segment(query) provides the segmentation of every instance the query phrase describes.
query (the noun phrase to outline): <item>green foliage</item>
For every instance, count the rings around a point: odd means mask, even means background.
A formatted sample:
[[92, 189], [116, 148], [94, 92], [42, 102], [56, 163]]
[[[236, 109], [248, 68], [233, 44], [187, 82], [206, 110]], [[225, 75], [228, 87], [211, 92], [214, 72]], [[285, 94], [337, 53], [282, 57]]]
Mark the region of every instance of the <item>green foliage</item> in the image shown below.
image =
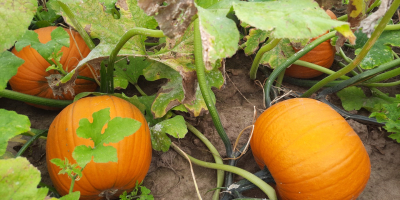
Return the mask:
[[157, 124], [150, 128], [152, 145], [153, 149], [160, 151], [167, 152], [171, 144], [171, 140], [170, 139], [167, 135], [168, 134], [176, 138], [183, 138], [186, 134], [188, 132], [185, 120], [182, 116], [178, 115], [170, 119], [167, 119], [161, 122], [157, 123]]
[[46, 197], [48, 190], [47, 188], [37, 188], [41, 178], [39, 170], [29, 163], [27, 159], [23, 157], [19, 157], [11, 159], [0, 160], [0, 194], [2, 199], [21, 199], [38, 200], [42, 200]]
[[[127, 118], [116, 117], [110, 120], [110, 113], [109, 108], [106, 108], [93, 113], [93, 121], [91, 124], [87, 118], [85, 118], [80, 120], [78, 129], [76, 131], [78, 136], [83, 138], [90, 139], [94, 142], [93, 147], [83, 145], [75, 147], [75, 148], [72, 154], [73, 158], [77, 161], [78, 165], [83, 168], [92, 160], [92, 156], [94, 162], [102, 163], [111, 162], [118, 162], [117, 151], [114, 147], [110, 146], [104, 146], [104, 144], [111, 143], [117, 143], [122, 140], [126, 137], [136, 132], [140, 127], [141, 123], [133, 119]], [[103, 128], [107, 123], [107, 127], [102, 135], [101, 131]]]
[[[371, 69], [393, 60], [394, 58], [393, 54], [392, 47], [397, 46], [395, 47], [400, 47], [400, 30], [395, 30], [393, 31], [384, 31], [361, 62], [360, 65], [363, 69]], [[353, 47], [356, 48], [355, 54], [358, 55], [362, 48], [365, 44], [368, 39], [367, 35], [358, 30], [355, 34], [357, 36], [356, 45]]]
[[268, 36], [268, 32], [266, 31], [261, 30], [253, 28], [254, 29], [250, 29], [249, 34], [250, 35], [245, 36], [246, 44], [246, 46], [244, 50], [246, 55], [250, 55], [255, 53], [258, 49], [260, 43], [262, 43], [266, 40]]
[[124, 193], [119, 196], [120, 200], [131, 200], [135, 199], [140, 200], [154, 200], [154, 199], [153, 195], [149, 194], [152, 192], [149, 189], [144, 186], [143, 186], [137, 182], [133, 190], [129, 195], [125, 190]]
[[268, 52], [264, 53], [260, 61], [261, 64], [269, 67], [273, 69], [277, 67], [283, 63], [287, 59], [292, 56], [295, 52], [290, 42], [290, 40], [285, 38], [280, 41], [277, 46], [276, 46]]
[[80, 196], [80, 191], [76, 191], [74, 192], [73, 192], [61, 197], [60, 200], [79, 200]]
[[143, 75], [143, 70], [151, 64], [151, 62], [142, 57], [129, 57], [126, 59], [121, 60], [114, 65], [115, 69], [114, 75], [120, 79], [124, 79], [128, 81], [132, 84], [136, 84], [140, 76]]
[[27, 116], [18, 114], [14, 111], [9, 111], [2, 109], [0, 109], [0, 156], [4, 154], [6, 150], [8, 144], [8, 140], [15, 136], [25, 132], [29, 131], [30, 129], [31, 124]]
[[[103, 2], [95, 0], [77, 1], [72, 1], [62, 0], [62, 2], [66, 4], [74, 14], [75, 18], [82, 27], [85, 27], [90, 37], [99, 39], [100, 43], [91, 51], [89, 55], [77, 65], [80, 65], [96, 58], [108, 58], [122, 35], [127, 31], [135, 27], [139, 27], [152, 29], [156, 28], [157, 24], [153, 17], [147, 16], [137, 5], [137, 1], [135, 0], [130, 1], [124, 0], [118, 1], [115, 5], [119, 10], [120, 14], [120, 18], [116, 20], [112, 14], [108, 13], [103, 7]], [[146, 55], [144, 41], [147, 37], [143, 36], [136, 36], [129, 40], [120, 51], [119, 55]], [[52, 4], [53, 9], [57, 11], [59, 15], [64, 13], [59, 6]], [[71, 21], [67, 19], [68, 24], [72, 25]]]
[[235, 54], [238, 48], [239, 36], [239, 32], [234, 21], [226, 17], [225, 11], [230, 9], [231, 5], [227, 3], [227, 7], [220, 12], [216, 9], [210, 10], [197, 7], [198, 11], [198, 15], [200, 22], [200, 28], [202, 36], [203, 55], [203, 59], [205, 63], [207, 70], [211, 70], [215, 65], [216, 62], [223, 58], [230, 57]]
[[0, 11], [1, 15], [0, 20], [0, 24], [2, 24], [2, 32], [0, 35], [0, 52], [5, 51], [14, 45], [15, 41], [19, 40], [21, 36], [25, 33], [37, 9], [37, 0], [2, 0]]
[[0, 53], [0, 91], [1, 91], [7, 87], [7, 84], [10, 78], [11, 79], [16, 73], [17, 75], [18, 67], [20, 66], [25, 62], [23, 59], [19, 58], [10, 52], [9, 51], [5, 51]]
[[54, 21], [61, 17], [61, 16], [56, 14], [55, 10], [53, 10], [50, 6], [50, 4], [55, 3], [56, 3], [55, 0], [50, 0], [46, 2], [45, 1], [46, 6], [39, 6], [33, 20], [32, 20], [31, 24], [30, 29], [36, 29], [55, 25]]
[[58, 174], [67, 174], [71, 179], [76, 175], [78, 175], [78, 177], [82, 177], [82, 172], [80, 167], [76, 163], [71, 165], [71, 164], [67, 158], [64, 159], [66, 160], [62, 160], [58, 158], [55, 158], [49, 161], [62, 169], [60, 171]]
[[396, 99], [399, 101], [395, 103], [385, 104], [384, 104], [382, 109], [381, 110], [377, 112], [373, 112], [370, 116], [370, 117], [374, 117], [376, 118], [378, 122], [385, 123], [385, 126], [382, 126], [389, 132], [394, 134], [389, 135], [388, 137], [393, 139], [400, 143], [400, 95], [396, 95]]
[[274, 38], [305, 39], [315, 37], [320, 35], [331, 29], [332, 27], [346, 36], [350, 37], [354, 36], [351, 31], [348, 23], [332, 20], [330, 18], [323, 9], [319, 8], [319, 5], [315, 1], [301, 0], [284, 0], [280, 1], [258, 2], [242, 2], [233, 4], [234, 9], [237, 16], [240, 20], [245, 22], [256, 28], [267, 31], [271, 31], [271, 36]]
[[348, 111], [355, 110], [359, 110], [363, 108], [371, 112], [377, 112], [383, 109], [383, 105], [386, 104], [396, 102], [400, 102], [398, 99], [391, 97], [387, 96], [387, 95], [383, 97], [380, 95], [375, 94], [377, 93], [372, 93], [372, 96], [368, 97], [367, 97], [362, 89], [358, 87], [354, 86], [350, 86], [336, 93], [339, 98], [341, 99], [343, 108]]
[[60, 51], [63, 46], [69, 47], [70, 38], [68, 33], [62, 27], [58, 27], [52, 31], [51, 34], [51, 40], [48, 42], [44, 44], [39, 41], [38, 35], [35, 31], [27, 30], [20, 40], [15, 44], [16, 51], [20, 51], [25, 47], [29, 45], [33, 48], [45, 59], [49, 61], [52, 58], [58, 58], [59, 61], [60, 60], [62, 54], [58, 52]]

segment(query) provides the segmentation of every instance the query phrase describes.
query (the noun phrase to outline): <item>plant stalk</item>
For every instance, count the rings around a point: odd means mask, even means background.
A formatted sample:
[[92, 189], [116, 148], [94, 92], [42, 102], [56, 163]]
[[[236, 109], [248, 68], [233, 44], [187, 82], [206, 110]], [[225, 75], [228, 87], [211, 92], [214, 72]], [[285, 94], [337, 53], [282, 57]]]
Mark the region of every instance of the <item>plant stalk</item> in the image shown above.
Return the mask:
[[10, 90], [5, 89], [1, 91], [0, 92], [0, 96], [7, 98], [34, 104], [44, 105], [52, 107], [61, 107], [59, 108], [65, 107], [72, 103], [74, 101], [68, 100], [62, 100], [50, 99], [21, 93]]
[[[214, 158], [216, 164], [223, 164], [223, 161], [218, 151], [205, 136], [192, 125], [190, 123], [186, 122], [186, 124], [189, 130], [201, 140], [207, 147], [210, 151]], [[217, 170], [217, 184], [216, 188], [217, 188], [214, 192], [214, 194], [212, 198], [212, 200], [219, 200], [219, 194], [221, 189], [220, 189], [223, 185], [224, 175], [224, 171], [222, 170]]]
[[270, 200], [277, 200], [277, 198], [275, 190], [269, 185], [261, 179], [253, 174], [247, 171], [240, 168], [234, 166], [218, 164], [214, 163], [205, 162], [194, 158], [188, 155], [184, 152], [176, 145], [172, 142], [171, 146], [174, 150], [182, 156], [185, 157], [187, 156], [190, 160], [193, 163], [200, 166], [213, 169], [222, 170], [237, 174], [241, 176], [251, 182], [258, 187], [268, 196]]
[[60, 6], [71, 21], [75, 28], [84, 40], [87, 45], [89, 48], [91, 50], [95, 48], [95, 44], [94, 43], [88, 34], [76, 19], [74, 14], [69, 8], [67, 5], [60, 1], [57, 1]]
[[389, 21], [397, 9], [400, 3], [400, 0], [394, 0], [391, 6], [382, 19], [375, 30], [362, 49], [356, 57], [350, 64], [333, 74], [325, 78], [312, 87], [301, 96], [302, 97], [310, 97], [313, 93], [317, 91], [325, 85], [330, 82], [342, 76], [351, 71], [360, 64], [360, 63], [364, 58], [375, 43], [383, 31], [386, 25]]
[[272, 72], [264, 86], [265, 96], [265, 102], [267, 109], [270, 105], [271, 101], [270, 97], [270, 93], [271, 87], [274, 81], [281, 72], [283, 71], [293, 63], [300, 58], [313, 49], [321, 43], [335, 36], [336, 32], [337, 31], [333, 31], [331, 32], [326, 34], [318, 38], [304, 47], [303, 49], [299, 51], [294, 54], [279, 66], [275, 68], [273, 72]]
[[252, 66], [250, 70], [250, 76], [251, 80], [255, 80], [259, 64], [261, 60], [261, 59], [265, 52], [267, 52], [272, 49], [279, 43], [281, 39], [273, 39], [273, 40], [264, 46], [260, 48], [260, 49], [257, 53], [252, 64]]
[[230, 141], [223, 127], [219, 117], [218, 113], [211, 97], [209, 87], [206, 80], [205, 75], [205, 70], [203, 58], [202, 44], [199, 25], [199, 19], [196, 19], [194, 23], [195, 23], [194, 28], [194, 53], [196, 69], [197, 77], [201, 92], [211, 116], [216, 129], [224, 144], [226, 149], [226, 153], [229, 158], [232, 154], [232, 146]]
[[128, 40], [137, 35], [141, 35], [153, 37], [157, 38], [164, 37], [166, 37], [165, 36], [161, 30], [154, 30], [143, 28], [136, 27], [124, 33], [124, 34], [120, 39], [113, 50], [112, 50], [111, 54], [109, 58], [108, 64], [104, 72], [105, 76], [103, 78], [103, 73], [101, 79], [106, 79], [102, 83], [100, 87], [100, 91], [103, 93], [107, 93], [110, 94], [114, 93], [114, 85], [113, 80], [114, 66], [117, 56], [119, 52]]

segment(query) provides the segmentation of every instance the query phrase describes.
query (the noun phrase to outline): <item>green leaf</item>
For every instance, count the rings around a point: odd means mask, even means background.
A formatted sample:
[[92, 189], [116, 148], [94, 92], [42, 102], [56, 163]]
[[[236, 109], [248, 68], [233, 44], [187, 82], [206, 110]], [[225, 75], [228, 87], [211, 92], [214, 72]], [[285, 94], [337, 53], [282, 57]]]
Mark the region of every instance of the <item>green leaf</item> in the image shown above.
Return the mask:
[[122, 77], [116, 76], [114, 76], [113, 80], [114, 88], [115, 90], [126, 89], [128, 87], [129, 83], [130, 82], [126, 79]]
[[29, 163], [27, 159], [23, 157], [18, 157], [14, 159], [10, 159], [0, 160], [0, 193], [2, 199], [20, 199], [41, 200], [45, 199], [49, 188], [37, 188], [41, 178], [39, 170]]
[[[157, 24], [153, 17], [147, 16], [137, 5], [137, 1], [135, 0], [130, 1], [124, 0], [119, 1], [114, 5], [119, 9], [120, 15], [120, 19], [115, 19], [112, 14], [107, 13], [103, 6], [103, 3], [96, 0], [76, 1], [72, 1], [62, 0], [70, 9], [74, 14], [76, 19], [92, 38], [98, 38], [100, 42], [89, 54], [89, 55], [78, 64], [79, 66], [94, 59], [99, 59], [108, 58], [114, 48], [123, 34], [129, 30], [136, 27], [140, 27], [152, 29], [156, 28]], [[130, 39], [124, 46], [119, 53], [119, 55], [146, 55], [144, 40], [147, 38], [144, 36], [137, 36]], [[61, 8], [53, 5], [53, 7], [59, 13], [64, 15]], [[73, 26], [70, 20], [67, 18], [67, 23]]]
[[7, 87], [7, 84], [9, 80], [10, 79], [15, 75], [17, 74], [18, 68], [20, 66], [25, 62], [23, 59], [19, 58], [10, 52], [9, 51], [5, 51], [0, 53], [0, 91], [1, 91]]
[[29, 26], [33, 17], [36, 12], [37, 8], [37, 0], [2, 0], [0, 8], [1, 17], [0, 18], [0, 24], [2, 24], [2, 34], [0, 34], [0, 52], [5, 51], [14, 45], [15, 41], [17, 41], [25, 32]]
[[[160, 63], [154, 63], [154, 64], [145, 69], [144, 70], [144, 75], [147, 80], [152, 81], [167, 78], [168, 82], [160, 88], [152, 105], [151, 110], [155, 118], [161, 118], [171, 109], [178, 105], [183, 104], [190, 113], [194, 116], [199, 116], [207, 110], [207, 107], [201, 94], [201, 92], [194, 73], [189, 72], [189, 73], [178, 72]], [[209, 88], [213, 87], [220, 88], [223, 84], [224, 80], [222, 74], [216, 66], [213, 70], [206, 72], [206, 78]], [[181, 76], [185, 75], [185, 81]]]
[[283, 39], [278, 43], [279, 44], [269, 51], [263, 54], [263, 55], [260, 61], [261, 64], [269, 67], [273, 69], [274, 69], [283, 63], [284, 61], [290, 57], [295, 53], [289, 39]]
[[235, 54], [238, 49], [239, 36], [239, 32], [234, 21], [224, 16], [227, 14], [225, 14], [214, 10], [208, 10], [197, 6], [199, 19], [200, 23], [200, 29], [203, 47], [203, 59], [207, 70], [211, 70], [217, 61], [224, 58], [229, 57]]
[[307, 0], [283, 0], [279, 1], [259, 2], [246, 2], [234, 3], [233, 6], [236, 14], [240, 20], [245, 22], [256, 28], [267, 31], [271, 31], [271, 37], [276, 38], [303, 39], [316, 37], [324, 33], [329, 29], [334, 28], [348, 38], [355, 39], [348, 23], [330, 19], [323, 9], [322, 10], [316, 2]]
[[[117, 143], [122, 140], [126, 137], [135, 133], [140, 127], [141, 123], [135, 120], [130, 118], [126, 118], [116, 117], [110, 120], [110, 108], [106, 108], [95, 112], [92, 115], [93, 119], [92, 123], [86, 118], [80, 120], [78, 129], [76, 131], [77, 135], [80, 137], [92, 140], [94, 144], [93, 147], [84, 145], [78, 146], [74, 149], [72, 156], [77, 162], [79, 166], [84, 167], [91, 161], [93, 156], [93, 161], [99, 163], [114, 162], [118, 161], [117, 155], [117, 151], [114, 147], [110, 146], [104, 146], [104, 144], [113, 143]], [[107, 127], [102, 135], [101, 131], [107, 123]]]
[[167, 119], [163, 121], [158, 123], [152, 127], [150, 128], [151, 134], [152, 145], [154, 150], [166, 152], [169, 148], [171, 143], [171, 141], [167, 135], [165, 134], [168, 134], [176, 138], [183, 138], [186, 134], [188, 132], [185, 120], [182, 116], [178, 115], [173, 118]]
[[126, 59], [124, 59], [116, 63], [115, 64], [115, 72], [114, 74], [118, 77], [119, 77], [123, 78], [127, 80], [132, 84], [136, 84], [140, 76], [143, 75], [143, 70], [151, 64], [152, 63], [142, 57], [128, 57], [126, 61]]
[[18, 114], [14, 111], [9, 111], [2, 109], [0, 109], [0, 156], [4, 154], [6, 150], [8, 144], [8, 140], [19, 134], [29, 131], [30, 129], [31, 124], [27, 116]]
[[25, 47], [29, 45], [35, 44], [39, 44], [40, 42], [38, 38], [38, 34], [35, 32], [31, 30], [27, 30], [16, 43], [15, 45], [15, 49], [19, 52], [20, 51]]
[[370, 116], [370, 117], [374, 117], [376, 118], [378, 122], [384, 123], [386, 124], [382, 127], [384, 128], [389, 132], [394, 133], [388, 136], [388, 137], [393, 139], [400, 143], [400, 95], [397, 95], [396, 98], [398, 102], [386, 104], [384, 104], [382, 109], [381, 110], [377, 112], [373, 112]]
[[244, 50], [246, 55], [250, 55], [255, 53], [258, 49], [259, 48], [259, 44], [264, 42], [268, 36], [268, 32], [266, 31], [261, 30], [253, 28], [254, 29], [250, 29], [249, 34], [250, 35], [245, 36], [246, 44], [246, 46]]
[[[358, 87], [354, 86], [350, 86], [350, 87], [345, 88], [337, 93], [337, 96], [341, 99], [343, 108], [348, 111], [355, 110], [361, 110], [359, 109], [364, 108], [367, 110], [371, 112], [375, 112], [379, 111], [384, 107], [382, 107], [384, 104], [391, 103], [398, 100], [395, 98], [388, 97], [384, 99], [374, 95], [369, 97], [367, 97], [362, 89]], [[392, 101], [388, 101], [389, 98]]]
[[124, 93], [114, 93], [113, 96], [116, 96], [125, 100], [129, 102], [135, 106], [143, 113], [145, 112], [146, 106], [146, 105], [141, 102], [139, 98], [135, 95], [131, 97], [126, 96]]
[[81, 169], [78, 165], [78, 164], [71, 164], [67, 158], [64, 159], [66, 160], [62, 160], [58, 158], [56, 158], [49, 161], [62, 169], [60, 171], [58, 174], [67, 174], [68, 176], [68, 177], [72, 178], [76, 175], [78, 175], [80, 177], [82, 177], [82, 173]]
[[199, 6], [201, 6], [203, 8], [207, 8], [217, 3], [219, 0], [195, 0], [194, 2]]
[[60, 200], [79, 200], [80, 196], [80, 191], [76, 191], [74, 192], [73, 192], [61, 197]]
[[[384, 31], [361, 62], [360, 65], [363, 69], [371, 69], [393, 60], [394, 58], [392, 51], [392, 46], [400, 47], [400, 31], [396, 30], [397, 31]], [[367, 35], [358, 30], [355, 34], [356, 34], [357, 38], [355, 48], [356, 48], [355, 55], [358, 55], [362, 48], [365, 44], [368, 39]]]
[[146, 120], [149, 124], [149, 126], [153, 126], [159, 122], [160, 122], [165, 119], [161, 118], [154, 118], [153, 114], [152, 113], [152, 105], [155, 100], [156, 96], [157, 95], [152, 95], [150, 96], [144, 96], [138, 97], [139, 101], [144, 105], [145, 105], [145, 110], [144, 115]]

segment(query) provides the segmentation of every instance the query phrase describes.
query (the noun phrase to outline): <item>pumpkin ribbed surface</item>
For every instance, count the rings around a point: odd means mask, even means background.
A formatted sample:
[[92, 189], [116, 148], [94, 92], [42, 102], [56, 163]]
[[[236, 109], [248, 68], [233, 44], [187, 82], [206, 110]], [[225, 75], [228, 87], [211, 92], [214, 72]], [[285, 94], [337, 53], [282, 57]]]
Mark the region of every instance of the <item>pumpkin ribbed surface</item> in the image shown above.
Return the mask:
[[[331, 44], [330, 39], [323, 42], [310, 51], [299, 59], [300, 60], [312, 63], [329, 69], [333, 64], [335, 52], [334, 48]], [[305, 79], [310, 78], [314, 78], [324, 73], [310, 68], [309, 68], [293, 64], [285, 70], [285, 75], [296, 78], [301, 78]], [[333, 19], [337, 19], [334, 13], [330, 10], [326, 10], [326, 13]], [[310, 42], [311, 42], [318, 38], [322, 36], [322, 35], [311, 39]], [[292, 48], [297, 52], [302, 49]]]
[[105, 144], [105, 146], [111, 145], [117, 149], [118, 157], [118, 162], [98, 163], [91, 162], [87, 164], [83, 171], [83, 176], [80, 180], [75, 182], [74, 191], [80, 191], [81, 195], [81, 199], [106, 199], [99, 196], [108, 191], [110, 193], [116, 192], [113, 197], [117, 197], [125, 190], [131, 191], [138, 180], [139, 184], [144, 178], [150, 166], [152, 151], [149, 127], [142, 113], [134, 106], [125, 100], [112, 96], [99, 96], [83, 98], [64, 108], [54, 120], [50, 126], [47, 139], [46, 154], [47, 167], [52, 181], [58, 192], [62, 195], [66, 195], [69, 191], [71, 180], [66, 174], [58, 175], [60, 168], [50, 162], [51, 159], [56, 158], [64, 159], [65, 156], [71, 163], [76, 163], [72, 156], [75, 147], [80, 145], [93, 146], [93, 141], [87, 139], [81, 138], [76, 135], [76, 130], [79, 126], [79, 119], [88, 118], [90, 122], [93, 122], [92, 114], [104, 108], [110, 108], [110, 115], [111, 119], [115, 117], [132, 118], [142, 123], [139, 130], [132, 135], [126, 137], [121, 141], [117, 143]]
[[361, 140], [344, 118], [328, 105], [313, 99], [303, 98], [297, 98], [284, 101], [276, 104], [267, 109], [256, 121], [253, 136], [251, 140], [251, 148], [256, 161], [261, 168], [266, 165], [276, 182], [277, 192], [281, 199], [300, 200], [308, 199], [313, 200], [339, 200], [356, 199], [365, 187], [368, 181], [371, 169], [369, 157]]
[[[18, 69], [17, 74], [10, 79], [9, 82], [13, 90], [22, 93], [52, 99], [62, 99], [71, 100], [74, 98], [69, 92], [63, 94], [63, 96], [55, 97], [52, 90], [49, 86], [46, 77], [58, 73], [55, 70], [45, 71], [50, 65], [37, 51], [29, 46], [25, 46], [19, 53], [15, 48], [12, 51], [15, 55], [25, 61]], [[68, 72], [75, 68], [80, 61], [90, 53], [90, 50], [78, 32], [65, 29], [70, 36], [70, 43], [70, 47], [62, 47], [61, 50], [63, 53], [60, 62], [63, 66], [64, 70], [68, 71]], [[76, 94], [83, 92], [93, 91], [97, 88], [97, 84], [94, 82], [82, 79], [76, 79], [74, 88]], [[38, 35], [40, 43], [46, 43], [51, 40], [51, 33], [56, 27], [52, 26], [34, 30]], [[88, 66], [87, 65], [80, 68], [78, 72], [80, 76], [84, 76], [94, 78]], [[36, 107], [52, 110], [56, 110], [61, 108], [47, 107], [49, 106], [33, 105]], [[71, 36], [71, 32], [72, 32], [74, 39]]]

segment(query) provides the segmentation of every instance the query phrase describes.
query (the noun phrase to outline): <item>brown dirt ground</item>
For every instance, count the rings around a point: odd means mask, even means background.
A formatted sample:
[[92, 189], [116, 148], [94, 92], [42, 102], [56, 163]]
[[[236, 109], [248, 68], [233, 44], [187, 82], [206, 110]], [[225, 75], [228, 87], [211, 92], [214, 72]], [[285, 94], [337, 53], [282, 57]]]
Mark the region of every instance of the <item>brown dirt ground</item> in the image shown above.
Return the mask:
[[[250, 80], [248, 74], [252, 60], [241, 52], [226, 61], [226, 83], [221, 90], [215, 90], [217, 101], [216, 105], [222, 121], [230, 140], [234, 142], [242, 130], [253, 123], [254, 108], [259, 115], [264, 109], [261, 87]], [[400, 174], [398, 168], [400, 164], [400, 145], [387, 137], [387, 133], [379, 127], [361, 124], [350, 119], [349, 122], [363, 141], [371, 160], [372, 168], [370, 179], [365, 189], [358, 199], [363, 200], [379, 199], [384, 200], [400, 199]], [[156, 199], [167, 200], [180, 199], [184, 200], [197, 199], [195, 189], [187, 160], [178, 155], [174, 150], [163, 153], [154, 151], [151, 167], [143, 184], [149, 188]], [[32, 128], [47, 129], [58, 111], [45, 111], [20, 102], [0, 97], [0, 108], [17, 111], [17, 113], [27, 115], [31, 121]], [[194, 157], [204, 161], [213, 162], [213, 158], [204, 145], [190, 132], [185, 138], [175, 141], [185, 152]], [[211, 199], [212, 192], [207, 192], [216, 186], [216, 170], [193, 166], [194, 171], [199, 189], [203, 199]], [[206, 115], [195, 119], [187, 119], [196, 127], [217, 147], [223, 157], [225, 157], [224, 147], [213, 125], [210, 116]], [[31, 163], [41, 171], [43, 182], [52, 185], [47, 172], [45, 158], [45, 141], [39, 141], [34, 144], [30, 150], [25, 153]], [[258, 171], [258, 167], [255, 163], [252, 154], [249, 152], [238, 161], [238, 166], [252, 172]], [[247, 196], [265, 198], [266, 196], [256, 189], [246, 193]], [[289, 90], [304, 92], [305, 88], [299, 87], [283, 83], [284, 87]], [[240, 141], [240, 146], [247, 141], [249, 133], [245, 132]], [[335, 104], [341, 105], [337, 97], [331, 95], [331, 99]], [[394, 87], [392, 94], [400, 94]], [[259, 80], [263, 81], [264, 77], [259, 73]], [[154, 88], [148, 88], [147, 91], [154, 90]], [[128, 93], [135, 94], [134, 90]], [[242, 178], [236, 176], [236, 180]]]

